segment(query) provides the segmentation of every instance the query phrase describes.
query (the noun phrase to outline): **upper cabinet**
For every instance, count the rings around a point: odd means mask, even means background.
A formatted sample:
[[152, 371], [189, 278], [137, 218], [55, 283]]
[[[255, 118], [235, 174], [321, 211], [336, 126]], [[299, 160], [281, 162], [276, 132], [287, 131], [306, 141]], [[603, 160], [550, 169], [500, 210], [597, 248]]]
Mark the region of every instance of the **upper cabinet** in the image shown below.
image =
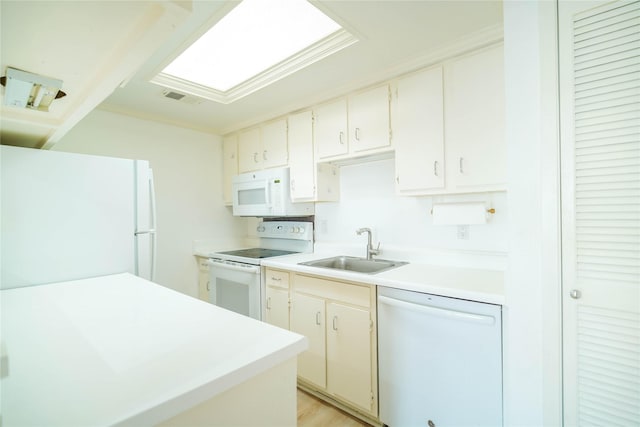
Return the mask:
[[238, 136], [235, 134], [231, 134], [223, 138], [223, 200], [226, 205], [232, 205], [232, 188], [231, 188], [233, 176], [238, 173]]
[[281, 119], [275, 121], [266, 123], [261, 126], [239, 132], [238, 141], [238, 172], [243, 173], [263, 169], [282, 166], [286, 166], [288, 159], [287, 134], [287, 123], [286, 119]]
[[504, 86], [502, 45], [500, 44], [402, 78], [396, 82], [392, 107], [393, 138], [396, 155], [396, 188], [398, 194], [411, 195], [497, 191], [506, 189], [506, 146], [504, 136]]
[[311, 110], [289, 116], [288, 120], [289, 126], [288, 130], [291, 197], [293, 201], [337, 201], [339, 197], [339, 168], [335, 165], [315, 163], [313, 135], [314, 120]]
[[377, 150], [389, 149], [391, 142], [390, 135], [389, 104], [390, 94], [388, 85], [383, 85], [330, 103], [319, 106], [314, 109], [314, 138], [318, 157], [318, 161], [328, 161], [357, 156]]
[[345, 97], [339, 100], [314, 108], [314, 137], [318, 159], [320, 160], [347, 154], [349, 150], [348, 143], [347, 101]]
[[390, 92], [389, 85], [384, 85], [349, 97], [348, 106], [349, 134], [349, 147], [351, 152], [361, 152], [379, 148], [389, 147], [391, 143], [389, 114]]
[[444, 70], [445, 92], [445, 136], [446, 156], [448, 160], [447, 188], [456, 192], [506, 190], [506, 159], [504, 85], [503, 45], [501, 44], [458, 59], [446, 64]]
[[439, 66], [403, 78], [396, 83], [393, 100], [393, 135], [396, 154], [396, 189], [399, 194], [410, 194], [432, 190], [442, 190], [445, 185], [444, 124], [443, 87], [443, 68]]

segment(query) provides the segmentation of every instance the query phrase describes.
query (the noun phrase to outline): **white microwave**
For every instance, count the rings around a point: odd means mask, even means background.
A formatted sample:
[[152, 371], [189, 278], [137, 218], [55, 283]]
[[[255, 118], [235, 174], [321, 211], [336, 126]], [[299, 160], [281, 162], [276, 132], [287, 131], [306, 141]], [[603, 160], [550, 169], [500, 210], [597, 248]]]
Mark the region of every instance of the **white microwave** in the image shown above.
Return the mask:
[[233, 216], [270, 217], [305, 216], [314, 215], [314, 203], [291, 203], [290, 190], [289, 168], [279, 168], [235, 175], [232, 180]]

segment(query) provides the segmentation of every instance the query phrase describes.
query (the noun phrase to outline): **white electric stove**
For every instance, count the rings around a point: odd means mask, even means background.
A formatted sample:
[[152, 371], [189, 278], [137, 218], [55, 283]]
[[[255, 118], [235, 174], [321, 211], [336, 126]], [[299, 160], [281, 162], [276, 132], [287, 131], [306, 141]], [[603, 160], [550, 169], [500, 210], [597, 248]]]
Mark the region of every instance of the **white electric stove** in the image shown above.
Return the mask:
[[258, 224], [256, 231], [260, 243], [258, 247], [218, 252], [211, 254], [208, 262], [210, 279], [209, 286], [210, 302], [216, 305], [259, 320], [264, 316], [265, 285], [261, 273], [262, 268], [260, 264], [262, 259], [299, 253], [313, 253], [313, 223], [297, 221], [265, 221]]

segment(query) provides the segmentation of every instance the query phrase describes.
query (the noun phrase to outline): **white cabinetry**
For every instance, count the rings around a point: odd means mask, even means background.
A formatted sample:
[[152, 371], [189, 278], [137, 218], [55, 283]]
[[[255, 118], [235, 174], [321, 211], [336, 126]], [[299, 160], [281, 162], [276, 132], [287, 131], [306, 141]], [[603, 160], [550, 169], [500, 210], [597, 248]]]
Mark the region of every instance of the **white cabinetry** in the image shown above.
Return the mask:
[[282, 166], [286, 166], [288, 159], [287, 136], [287, 124], [286, 119], [281, 119], [275, 121], [266, 123], [261, 126], [245, 130], [240, 132], [238, 138], [238, 168], [240, 173]]
[[443, 189], [445, 185], [444, 126], [442, 65], [409, 76], [399, 80], [396, 84], [392, 115], [393, 121], [393, 136], [396, 153], [395, 159], [396, 169], [396, 191], [401, 194], [413, 194], [435, 189]]
[[447, 188], [454, 191], [479, 191], [502, 190], [506, 189], [506, 146], [504, 134], [505, 122], [503, 52], [503, 45], [501, 44], [455, 60], [445, 65], [445, 138], [447, 163]]
[[318, 161], [324, 161], [337, 160], [389, 149], [391, 144], [390, 131], [389, 106], [390, 93], [389, 84], [349, 96], [348, 101], [344, 98], [330, 103], [319, 106], [314, 109], [314, 137], [317, 148]]
[[265, 273], [266, 301], [265, 308], [266, 314], [265, 318], [266, 322], [284, 329], [289, 329], [289, 274], [288, 272], [266, 268]]
[[238, 138], [237, 134], [224, 136], [223, 141], [223, 200], [226, 205], [232, 205], [232, 179], [234, 175], [238, 174]]
[[504, 136], [504, 88], [502, 43], [447, 62], [442, 66], [434, 67], [399, 79], [396, 83], [392, 108], [393, 137], [396, 154], [396, 189], [399, 194], [409, 195], [498, 191], [506, 189], [506, 146]]
[[291, 330], [306, 336], [310, 342], [309, 350], [299, 356], [298, 374], [302, 383], [314, 390], [325, 394], [373, 418], [377, 418], [377, 371], [375, 321], [375, 290], [369, 285], [346, 283], [295, 273], [292, 290]]
[[204, 257], [196, 256], [198, 264], [198, 298], [204, 301], [209, 302], [209, 283], [210, 285], [209, 272], [208, 259]]
[[293, 201], [337, 201], [339, 197], [339, 168], [332, 165], [315, 163], [313, 136], [313, 119], [311, 110], [289, 116], [288, 121], [289, 160], [290, 172], [291, 197]]
[[385, 85], [359, 93], [350, 97], [348, 105], [349, 135], [349, 145], [350, 151], [355, 153], [390, 146], [391, 141], [390, 134], [389, 108], [390, 96], [390, 92], [389, 85]]
[[346, 97], [336, 101], [316, 107], [314, 110], [314, 138], [318, 159], [321, 160], [348, 154], [348, 142], [347, 102]]

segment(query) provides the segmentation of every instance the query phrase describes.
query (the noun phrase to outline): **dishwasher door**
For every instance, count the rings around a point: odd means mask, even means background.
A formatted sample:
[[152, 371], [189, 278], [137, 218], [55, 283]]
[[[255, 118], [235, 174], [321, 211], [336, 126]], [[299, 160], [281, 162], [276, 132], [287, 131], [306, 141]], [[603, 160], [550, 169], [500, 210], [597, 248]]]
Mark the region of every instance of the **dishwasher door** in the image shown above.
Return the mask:
[[502, 426], [502, 355], [501, 306], [382, 287], [378, 287], [378, 328], [380, 419], [385, 425], [392, 427], [419, 426], [423, 427]]

